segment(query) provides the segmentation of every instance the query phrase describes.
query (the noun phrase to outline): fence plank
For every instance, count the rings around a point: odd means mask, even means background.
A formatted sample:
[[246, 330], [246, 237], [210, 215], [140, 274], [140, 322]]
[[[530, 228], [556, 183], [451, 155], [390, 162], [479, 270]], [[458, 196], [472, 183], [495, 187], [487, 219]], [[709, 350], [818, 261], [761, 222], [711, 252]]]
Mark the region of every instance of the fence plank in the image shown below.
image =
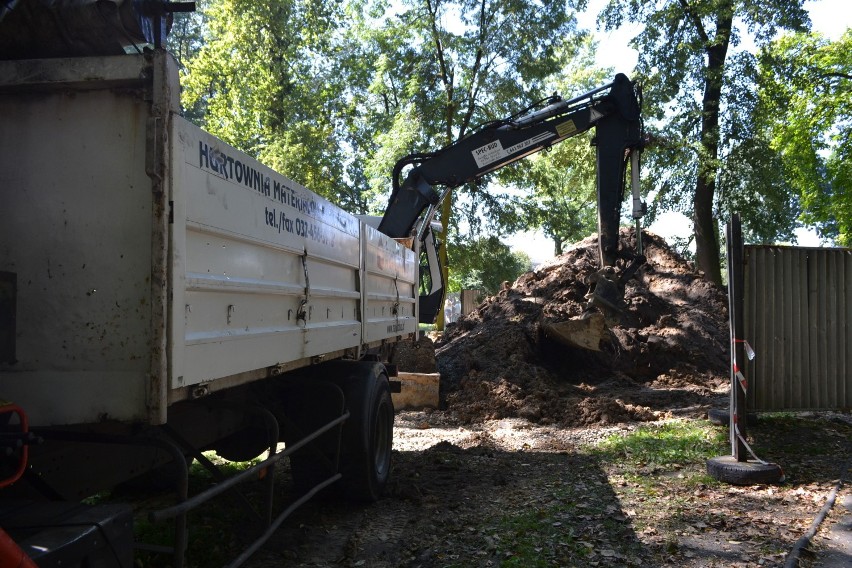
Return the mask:
[[757, 410], [852, 409], [852, 250], [747, 245], [745, 249], [745, 337], [754, 347], [757, 357], [746, 365], [750, 388], [749, 408]]

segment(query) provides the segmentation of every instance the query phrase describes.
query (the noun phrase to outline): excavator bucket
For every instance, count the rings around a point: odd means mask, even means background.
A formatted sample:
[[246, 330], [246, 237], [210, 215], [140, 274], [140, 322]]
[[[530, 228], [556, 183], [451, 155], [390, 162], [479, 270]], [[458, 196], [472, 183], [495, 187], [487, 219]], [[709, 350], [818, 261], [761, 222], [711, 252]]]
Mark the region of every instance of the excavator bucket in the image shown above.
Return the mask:
[[604, 315], [598, 312], [587, 312], [579, 318], [562, 322], [545, 324], [545, 332], [551, 337], [568, 346], [595, 351], [600, 351], [600, 342], [608, 333]]
[[[608, 266], [593, 274], [588, 280], [595, 285], [586, 297], [588, 301], [586, 311], [578, 318], [562, 322], [545, 324], [545, 332], [558, 341], [568, 346], [595, 351], [600, 351], [601, 340], [608, 336], [608, 327], [617, 323], [624, 307], [623, 294], [623, 276], [619, 276], [614, 268]], [[628, 276], [632, 276], [638, 267], [631, 265]], [[640, 262], [644, 262], [643, 256]]]

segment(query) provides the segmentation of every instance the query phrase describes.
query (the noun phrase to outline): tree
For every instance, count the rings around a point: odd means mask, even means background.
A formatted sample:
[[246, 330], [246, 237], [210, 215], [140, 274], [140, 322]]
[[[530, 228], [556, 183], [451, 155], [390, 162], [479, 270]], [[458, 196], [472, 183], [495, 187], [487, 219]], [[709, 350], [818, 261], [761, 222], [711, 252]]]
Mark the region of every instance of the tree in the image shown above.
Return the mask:
[[204, 24], [203, 45], [193, 56], [185, 60], [182, 100], [190, 115], [195, 116], [206, 130], [311, 189], [356, 212], [365, 212], [365, 204], [357, 186], [351, 183], [346, 171], [349, 159], [345, 133], [339, 126], [345, 124], [349, 110], [344, 94], [351, 88], [346, 70], [347, 58], [343, 56], [345, 36], [337, 29], [337, 21], [345, 20], [340, 3], [319, 0], [210, 0], [202, 6]]
[[[596, 231], [597, 220], [595, 153], [591, 132], [563, 141], [559, 144], [499, 172], [498, 180], [526, 191], [520, 205], [520, 216], [526, 226], [539, 228], [553, 241], [555, 255], [562, 254], [565, 244], [579, 240]], [[589, 91], [613, 79], [613, 70], [596, 67], [593, 56], [598, 45], [589, 36], [578, 42], [560, 47], [561, 59], [564, 63], [558, 71], [544, 82], [567, 99], [574, 95]]]
[[448, 292], [459, 292], [465, 289], [479, 289], [491, 295], [500, 290], [503, 282], [512, 282], [524, 272], [531, 270], [532, 266], [529, 256], [524, 253], [513, 252], [495, 236], [488, 236], [449, 244], [449, 257], [454, 267], [448, 283]]
[[[542, 98], [543, 79], [553, 74], [558, 67], [557, 46], [576, 37], [575, 20], [561, 0], [402, 0], [392, 15], [379, 17], [373, 10], [371, 20], [363, 23], [371, 40], [367, 56], [377, 63], [371, 94], [373, 124], [380, 125], [367, 171], [372, 173], [371, 183], [376, 194], [385, 194], [389, 185], [387, 175], [400, 150], [407, 149], [407, 153], [433, 151], [461, 139], [477, 125], [512, 114], [532, 100]], [[481, 186], [471, 185], [464, 188], [470, 199], [456, 202], [452, 194], [446, 198], [441, 212], [444, 240], [452, 240], [451, 219], [464, 207], [469, 223], [475, 230], [482, 219], [493, 221], [507, 215], [502, 200], [483, 191]], [[378, 14], [385, 14], [390, 4], [380, 1]], [[448, 266], [446, 249], [442, 247], [441, 254], [444, 267]]]
[[190, 12], [178, 12], [173, 14], [173, 21], [167, 39], [167, 47], [169, 51], [175, 58], [180, 68], [185, 69], [185, 63], [196, 55], [201, 47], [204, 31], [203, 10], [209, 0], [200, 0], [196, 2], [197, 6], [196, 11]]
[[728, 137], [740, 133], [728, 120], [738, 106], [737, 93], [746, 90], [748, 78], [753, 77], [754, 59], [744, 52], [730, 59], [729, 49], [738, 45], [740, 38], [737, 24], [741, 23], [753, 36], [758, 45], [765, 45], [780, 28], [803, 30], [810, 25], [801, 0], [611, 0], [600, 16], [607, 29], [617, 28], [625, 21], [644, 24], [644, 29], [632, 41], [639, 53], [637, 69], [645, 85], [646, 109], [652, 109], [650, 117], [660, 122], [659, 138], [667, 147], [663, 151], [650, 153], [652, 183], [660, 191], [659, 202], [683, 210], [691, 205], [698, 265], [711, 280], [721, 284], [720, 253], [716, 218], [719, 183], [723, 162], [738, 155], [729, 151], [737, 148], [739, 140]]
[[[395, 160], [411, 152], [435, 150], [460, 139], [478, 125], [511, 114], [533, 100], [543, 98], [543, 78], [552, 74], [561, 63], [557, 47], [576, 40], [574, 13], [560, 0], [419, 0], [349, 0], [345, 4], [323, 0], [205, 0], [201, 17], [203, 35], [197, 52], [186, 51], [183, 100], [188, 116], [195, 118], [207, 130], [353, 212], [381, 212], [387, 198]], [[462, 208], [469, 228], [474, 233], [484, 225], [513, 228], [519, 218], [509, 196], [487, 192], [478, 184], [462, 189], [473, 197], [460, 207], [450, 194], [440, 218], [444, 225], [444, 241], [454, 238]], [[446, 267], [446, 248], [441, 250]]]
[[800, 198], [803, 209], [803, 221], [817, 225], [822, 236], [834, 237], [841, 246], [852, 246], [852, 96], [852, 31], [848, 30], [838, 41], [831, 42], [816, 34], [786, 34], [761, 52], [760, 101], [757, 123], [762, 126], [769, 145], [781, 155], [781, 173]]

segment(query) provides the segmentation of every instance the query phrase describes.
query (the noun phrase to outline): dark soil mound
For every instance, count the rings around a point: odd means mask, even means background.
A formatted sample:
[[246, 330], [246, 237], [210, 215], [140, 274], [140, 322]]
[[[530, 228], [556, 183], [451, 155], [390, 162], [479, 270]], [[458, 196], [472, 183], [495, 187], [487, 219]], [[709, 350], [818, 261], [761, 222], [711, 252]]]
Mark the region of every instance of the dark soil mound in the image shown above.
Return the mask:
[[419, 373], [433, 373], [437, 372], [435, 352], [435, 346], [432, 340], [428, 337], [422, 337], [417, 341], [402, 341], [393, 344], [389, 358], [389, 362], [397, 365], [399, 371]]
[[[588, 277], [597, 270], [597, 239], [586, 239], [555, 260], [521, 276], [511, 287], [485, 300], [476, 310], [448, 328], [437, 347], [437, 363], [442, 376], [442, 393], [449, 408], [467, 423], [492, 418], [521, 417], [536, 422], [568, 425], [607, 424], [636, 420], [652, 420], [668, 411], [706, 405], [708, 394], [725, 383], [728, 363], [727, 299], [723, 291], [702, 277], [657, 235], [643, 233], [647, 263], [625, 287], [626, 308], [618, 324], [611, 326], [599, 352], [568, 347], [548, 336], [544, 326], [578, 317], [583, 313]], [[621, 234], [622, 245], [634, 249], [635, 232], [624, 229]]]

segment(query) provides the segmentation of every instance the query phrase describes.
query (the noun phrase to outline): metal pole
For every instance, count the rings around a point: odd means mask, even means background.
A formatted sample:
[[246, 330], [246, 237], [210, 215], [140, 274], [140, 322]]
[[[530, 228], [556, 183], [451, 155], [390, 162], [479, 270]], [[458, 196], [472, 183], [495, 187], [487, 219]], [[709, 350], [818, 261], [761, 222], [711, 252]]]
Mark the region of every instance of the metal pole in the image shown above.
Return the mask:
[[733, 457], [739, 462], [747, 461], [747, 449], [743, 441], [746, 436], [746, 394], [745, 385], [740, 382], [738, 375], [743, 370], [744, 356], [743, 340], [744, 326], [743, 320], [744, 302], [743, 253], [742, 232], [740, 218], [737, 213], [732, 213], [727, 232], [729, 312], [731, 368], [730, 373], [731, 380], [730, 393], [730, 436]]
[[275, 454], [263, 461], [223, 481], [200, 493], [173, 506], [148, 513], [149, 521], [156, 522], [182, 515], [232, 487], [246, 480], [256, 478], [259, 472], [275, 464], [278, 460], [291, 454], [336, 426], [343, 423], [351, 416], [348, 411], [341, 416], [330, 422], [303, 438], [296, 443], [286, 447], [284, 451]]

